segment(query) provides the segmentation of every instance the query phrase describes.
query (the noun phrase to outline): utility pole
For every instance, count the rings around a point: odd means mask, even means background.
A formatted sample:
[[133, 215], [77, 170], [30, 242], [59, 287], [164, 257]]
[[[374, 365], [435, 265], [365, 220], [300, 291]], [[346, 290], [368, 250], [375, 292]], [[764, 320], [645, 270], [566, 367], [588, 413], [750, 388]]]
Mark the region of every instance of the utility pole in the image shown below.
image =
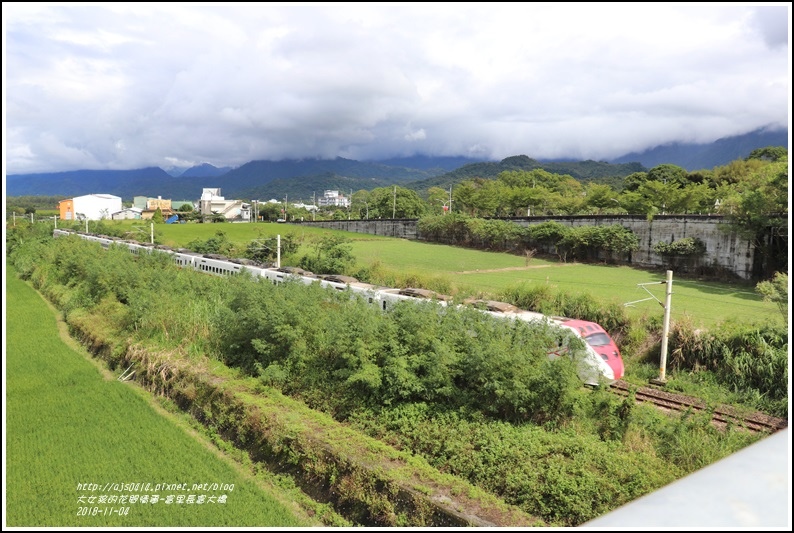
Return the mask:
[[280, 268], [281, 249], [280, 242], [280, 234], [277, 234], [277, 255], [276, 268]]
[[[666, 281], [637, 284], [652, 296], [644, 299], [626, 303], [624, 307], [632, 304], [653, 299], [660, 303], [664, 309], [664, 316], [661, 346], [660, 367], [659, 377], [655, 379], [651, 379], [650, 382], [657, 385], [666, 385], [666, 365], [668, 346], [668, 341], [670, 321], [673, 271], [669, 269], [666, 273]], [[654, 284], [666, 284], [666, 296], [664, 304], [644, 287], [646, 285], [652, 285]]]
[[668, 338], [670, 321], [672, 286], [672, 271], [668, 270], [666, 273], [666, 297], [664, 306], [665, 314], [664, 312], [663, 332], [661, 348], [660, 373], [658, 380], [651, 380], [652, 383], [656, 383], [662, 385], [666, 383], [666, 362], [668, 347]]

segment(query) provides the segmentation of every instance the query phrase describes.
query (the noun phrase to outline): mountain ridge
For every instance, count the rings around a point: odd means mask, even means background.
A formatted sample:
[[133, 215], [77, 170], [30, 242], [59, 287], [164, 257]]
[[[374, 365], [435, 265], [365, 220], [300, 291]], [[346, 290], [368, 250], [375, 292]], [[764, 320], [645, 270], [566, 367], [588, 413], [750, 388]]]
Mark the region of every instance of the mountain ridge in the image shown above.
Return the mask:
[[358, 161], [338, 157], [334, 159], [296, 159], [276, 161], [254, 160], [235, 168], [219, 168], [207, 163], [192, 167], [175, 176], [158, 167], [127, 170], [79, 170], [62, 172], [6, 175], [6, 196], [60, 195], [69, 197], [95, 193], [115, 194], [129, 202], [134, 196], [164, 197], [179, 200], [199, 198], [202, 188], [220, 188], [223, 195], [229, 197], [282, 198], [286, 194], [291, 197], [311, 198], [327, 189], [346, 191], [398, 185], [422, 192], [433, 186], [444, 188], [474, 177], [492, 178], [505, 170], [530, 170], [538, 168], [557, 174], [567, 174], [581, 181], [615, 182], [634, 172], [646, 171], [661, 164], [674, 164], [690, 171], [713, 168], [747, 156], [752, 150], [769, 146], [788, 146], [788, 130], [759, 129], [744, 135], [725, 138], [706, 144], [674, 143], [604, 161], [540, 160], [524, 155], [511, 156], [498, 161], [452, 156], [414, 156], [371, 161]]

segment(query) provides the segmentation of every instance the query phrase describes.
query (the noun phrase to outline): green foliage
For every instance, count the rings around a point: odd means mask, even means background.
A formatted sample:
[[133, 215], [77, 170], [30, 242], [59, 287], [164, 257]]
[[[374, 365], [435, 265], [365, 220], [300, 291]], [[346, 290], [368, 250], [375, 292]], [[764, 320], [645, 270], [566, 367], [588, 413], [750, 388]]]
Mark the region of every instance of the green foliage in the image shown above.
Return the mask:
[[385, 219], [398, 218], [418, 218], [424, 214], [427, 209], [427, 205], [418, 194], [416, 191], [402, 187], [396, 186], [392, 187], [382, 187], [373, 189], [369, 196], [369, 212], [370, 218], [381, 218]]
[[15, 211], [19, 214], [30, 213], [34, 213], [40, 210], [46, 210], [57, 209], [60, 201], [67, 197], [58, 195], [56, 196], [9, 196], [5, 198], [6, 208], [7, 212]]
[[753, 150], [746, 159], [747, 160], [755, 159], [766, 160], [773, 162], [777, 162], [782, 160], [787, 159], [787, 148], [782, 146], [770, 146]]
[[665, 256], [677, 256], [682, 257], [703, 255], [706, 250], [706, 245], [698, 238], [687, 237], [668, 243], [660, 241], [653, 246], [652, 250], [656, 253]]
[[603, 252], [610, 259], [615, 256], [623, 256], [638, 249], [639, 245], [639, 239], [631, 230], [620, 225], [616, 224], [608, 226], [580, 226], [569, 228], [555, 245], [565, 256], [569, 253], [575, 258], [584, 260], [596, 258]]
[[[34, 225], [8, 237], [13, 244], [8, 258], [71, 316], [92, 312], [119, 329], [116, 333], [134, 342], [155, 343], [176, 353], [203, 353], [222, 359], [288, 394], [414, 453], [445, 472], [456, 474], [555, 525], [578, 525], [748, 444], [738, 431], [711, 431], [701, 418], [674, 419], [636, 407], [601, 390], [591, 393], [574, 378], [574, 365], [567, 359], [548, 360], [549, 332], [539, 325], [503, 322], [475, 311], [406, 303], [385, 314], [348, 293], [295, 283], [276, 285], [255, 282], [245, 275], [221, 278], [178, 269], [165, 254], [145, 254], [133, 259], [121, 248], [104, 249], [78, 238], [40, 239], [45, 234]], [[729, 348], [694, 346], [687, 358], [709, 357], [698, 365], [713, 365], [715, 374], [731, 388], [755, 391], [767, 407], [780, 408], [787, 392], [786, 329], [769, 328], [732, 334], [710, 333], [731, 342]], [[552, 286], [519, 286], [503, 299], [524, 308], [601, 322], [614, 337], [627, 325], [623, 307], [584, 296], [559, 293]], [[684, 355], [673, 352], [671, 368]]]
[[776, 303], [781, 313], [784, 317], [788, 317], [788, 306], [789, 294], [788, 273], [776, 272], [772, 280], [764, 281], [757, 284], [756, 291], [763, 295], [765, 301], [770, 301]]
[[215, 236], [203, 241], [199, 240], [195, 240], [188, 243], [187, 247], [195, 252], [203, 254], [214, 254], [227, 255], [233, 250], [233, 245], [228, 239], [225, 232], [221, 230], [217, 230]]
[[710, 370], [719, 381], [733, 391], [740, 392], [750, 398], [757, 394], [763, 409], [783, 417], [787, 416], [788, 388], [788, 329], [783, 326], [764, 325], [760, 326], [742, 326], [726, 323], [722, 328], [709, 332], [700, 331], [685, 321], [680, 321], [671, 329], [669, 343], [673, 348], [669, 360], [670, 368], [694, 371]]
[[518, 252], [536, 247], [550, 251], [554, 251], [564, 258], [569, 255], [581, 259], [590, 259], [602, 256], [608, 260], [624, 256], [638, 249], [639, 245], [638, 237], [629, 229], [617, 224], [606, 226], [580, 226], [571, 228], [554, 221], [549, 221], [524, 227], [509, 221], [475, 218], [456, 213], [451, 215], [439, 215], [420, 218], [417, 224], [417, 229], [423, 240], [448, 243], [498, 251]]
[[152, 222], [156, 224], [161, 224], [165, 223], [165, 220], [163, 216], [162, 211], [160, 207], [158, 207], [155, 211], [152, 217]]
[[260, 233], [259, 237], [248, 242], [245, 246], [243, 257], [267, 264], [274, 264], [279, 256], [278, 247], [280, 244], [282, 257], [290, 257], [298, 251], [300, 244], [293, 233], [288, 233], [281, 236], [280, 241], [275, 237], [266, 237]]
[[[664, 485], [680, 475], [680, 470], [653, 456], [653, 451], [629, 451], [623, 443], [605, 441], [594, 435], [578, 434], [572, 431], [545, 431], [533, 425], [516, 425], [484, 419], [475, 413], [449, 410], [426, 404], [411, 404], [373, 411], [359, 412], [350, 418], [350, 423], [376, 437], [394, 442], [401, 448], [410, 450], [443, 471], [462, 477], [499, 495], [507, 501], [555, 526], [576, 526]], [[583, 393], [576, 401], [584, 408], [591, 403], [591, 395]]]
[[299, 263], [301, 267], [317, 274], [348, 274], [355, 262], [355, 258], [352, 253], [351, 241], [347, 238], [336, 235], [332, 235], [323, 237], [316, 242], [314, 254], [302, 257]]

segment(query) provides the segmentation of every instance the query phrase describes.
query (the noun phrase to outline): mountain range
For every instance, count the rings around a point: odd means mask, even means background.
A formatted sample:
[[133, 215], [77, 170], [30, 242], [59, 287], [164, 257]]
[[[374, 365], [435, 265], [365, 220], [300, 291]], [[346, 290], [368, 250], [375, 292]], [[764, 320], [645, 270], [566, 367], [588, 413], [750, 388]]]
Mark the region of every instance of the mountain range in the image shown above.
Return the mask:
[[640, 153], [632, 153], [607, 161], [536, 160], [524, 155], [511, 156], [500, 161], [491, 161], [461, 157], [442, 157], [420, 156], [374, 161], [357, 161], [343, 158], [270, 161], [251, 161], [237, 168], [218, 168], [207, 163], [186, 169], [176, 176], [158, 167], [129, 170], [83, 170], [49, 173], [6, 175], [6, 196], [60, 196], [69, 197], [95, 193], [114, 194], [130, 202], [134, 196], [161, 197], [176, 200], [194, 200], [199, 197], [203, 188], [219, 188], [226, 198], [287, 198], [309, 202], [316, 195], [322, 195], [324, 190], [337, 190], [344, 194], [353, 191], [398, 185], [423, 193], [433, 186], [447, 188], [474, 177], [493, 178], [503, 171], [543, 169], [554, 174], [567, 174], [581, 181], [598, 181], [616, 185], [627, 175], [648, 170], [661, 164], [674, 164], [690, 171], [714, 168], [748, 156], [752, 150], [769, 146], [789, 146], [788, 131], [762, 129], [739, 136], [723, 138], [707, 144], [676, 143], [655, 147]]

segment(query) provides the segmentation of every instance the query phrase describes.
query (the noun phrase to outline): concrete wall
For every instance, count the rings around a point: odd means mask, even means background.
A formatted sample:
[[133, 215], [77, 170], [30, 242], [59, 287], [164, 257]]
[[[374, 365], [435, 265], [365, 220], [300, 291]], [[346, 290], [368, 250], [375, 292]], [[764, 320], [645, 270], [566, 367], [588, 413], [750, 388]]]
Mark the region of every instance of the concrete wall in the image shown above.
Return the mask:
[[370, 219], [368, 220], [349, 220], [327, 221], [313, 221], [293, 222], [300, 224], [352, 232], [409, 239], [414, 240], [419, 238], [417, 232], [417, 219]]
[[[750, 279], [753, 271], [753, 247], [751, 242], [743, 238], [733, 231], [728, 231], [728, 225], [722, 216], [702, 215], [657, 215], [650, 221], [645, 216], [615, 215], [611, 216], [586, 216], [550, 217], [539, 220], [528, 218], [515, 221], [524, 227], [549, 220], [573, 227], [589, 225], [596, 226], [606, 226], [618, 224], [631, 230], [639, 237], [639, 249], [630, 256], [623, 259], [632, 264], [645, 267], [672, 267], [685, 272], [704, 268], [719, 271], [728, 271], [744, 279]], [[706, 244], [706, 251], [704, 255], [693, 260], [676, 259], [672, 264], [665, 258], [653, 252], [653, 246], [660, 242], [670, 243], [687, 237], [698, 238]]]
[[[750, 280], [753, 272], [754, 250], [752, 243], [732, 231], [728, 231], [728, 225], [724, 217], [716, 215], [658, 215], [649, 221], [645, 216], [625, 215], [524, 217], [506, 219], [524, 227], [549, 221], [554, 221], [567, 226], [602, 225], [619, 224], [633, 231], [639, 238], [639, 250], [622, 259], [631, 264], [646, 267], [672, 268], [686, 272], [701, 269], [730, 272], [743, 279]], [[409, 239], [422, 239], [417, 230], [416, 219], [377, 220], [305, 221], [301, 224], [340, 230]], [[673, 242], [687, 237], [698, 238], [706, 244], [706, 254], [694, 260], [678, 260], [673, 264], [651, 250], [657, 242]]]

